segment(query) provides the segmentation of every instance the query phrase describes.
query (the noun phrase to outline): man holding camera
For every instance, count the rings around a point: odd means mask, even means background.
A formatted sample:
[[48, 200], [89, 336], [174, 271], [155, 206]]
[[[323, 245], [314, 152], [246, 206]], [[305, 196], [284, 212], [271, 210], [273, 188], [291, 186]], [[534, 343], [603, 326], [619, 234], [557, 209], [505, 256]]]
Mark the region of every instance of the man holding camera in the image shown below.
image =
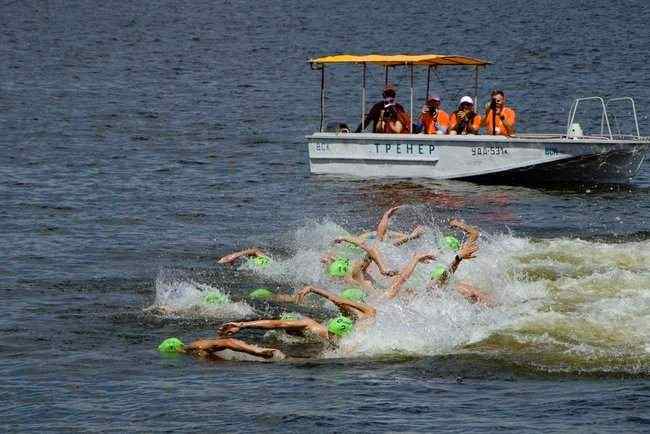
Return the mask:
[[480, 126], [486, 126], [486, 134], [491, 135], [500, 135], [511, 136], [515, 133], [516, 113], [510, 108], [505, 106], [505, 96], [503, 91], [499, 90], [495, 90], [491, 92], [491, 99], [490, 103], [486, 108], [486, 113]]
[[448, 134], [452, 135], [463, 134], [479, 134], [481, 123], [481, 116], [474, 111], [474, 103], [471, 97], [467, 96], [463, 96], [460, 101], [458, 109], [451, 114], [449, 118], [449, 123]]
[[428, 99], [422, 109], [419, 126], [421, 132], [428, 134], [446, 134], [449, 124], [449, 115], [444, 111], [440, 109], [441, 98], [437, 96], [433, 96]]
[[363, 130], [362, 125], [367, 128], [371, 121], [373, 124], [373, 133], [409, 133], [411, 124], [409, 115], [406, 112], [401, 104], [395, 102], [396, 93], [394, 87], [390, 85], [383, 90], [383, 100], [374, 104], [366, 116], [363, 124], [360, 124], [354, 132], [359, 133]]

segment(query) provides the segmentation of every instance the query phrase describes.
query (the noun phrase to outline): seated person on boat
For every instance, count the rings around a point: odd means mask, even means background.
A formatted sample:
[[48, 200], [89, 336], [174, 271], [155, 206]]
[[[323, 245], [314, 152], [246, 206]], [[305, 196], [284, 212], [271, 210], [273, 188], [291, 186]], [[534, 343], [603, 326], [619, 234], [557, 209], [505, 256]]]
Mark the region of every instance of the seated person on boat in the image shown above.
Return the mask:
[[433, 96], [427, 99], [426, 104], [422, 107], [422, 111], [420, 116], [419, 123], [420, 131], [427, 134], [445, 134], [447, 131], [449, 123], [449, 116], [445, 111], [440, 108], [441, 100], [439, 96]]
[[493, 90], [491, 93], [491, 101], [486, 107], [486, 113], [481, 123], [481, 127], [486, 127], [486, 135], [501, 135], [510, 136], [515, 133], [516, 115], [513, 109], [505, 105], [506, 99], [503, 90]]
[[396, 93], [394, 86], [388, 85], [383, 92], [383, 100], [374, 104], [366, 116], [363, 124], [359, 124], [355, 132], [359, 133], [372, 122], [374, 133], [406, 133], [410, 132], [410, 118], [401, 104], [395, 102]]
[[448, 134], [454, 135], [457, 134], [479, 134], [481, 123], [481, 116], [474, 111], [474, 103], [471, 97], [467, 96], [463, 96], [460, 100], [459, 106], [457, 110], [451, 113], [449, 120]]

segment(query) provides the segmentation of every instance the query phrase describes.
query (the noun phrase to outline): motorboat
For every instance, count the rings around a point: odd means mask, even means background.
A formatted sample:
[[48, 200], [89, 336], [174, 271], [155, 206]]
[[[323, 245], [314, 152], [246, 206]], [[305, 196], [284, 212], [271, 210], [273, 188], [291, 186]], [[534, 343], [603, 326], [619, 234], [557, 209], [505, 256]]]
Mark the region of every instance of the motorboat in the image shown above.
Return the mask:
[[[514, 134], [510, 136], [485, 134], [452, 135], [444, 134], [385, 134], [365, 132], [367, 67], [372, 66], [384, 67], [385, 83], [389, 81], [389, 68], [400, 67], [408, 68], [410, 73], [410, 118], [414, 120], [414, 68], [427, 67], [427, 96], [429, 92], [431, 68], [462, 67], [473, 69], [475, 78], [474, 99], [478, 108], [478, 89], [479, 71], [491, 64], [487, 60], [463, 56], [431, 54], [407, 55], [360, 55], [340, 54], [310, 59], [311, 68], [321, 72], [320, 105], [320, 130], [307, 136], [311, 174], [346, 175], [363, 178], [380, 177], [485, 180], [502, 180], [515, 183], [566, 182], [617, 184], [630, 182], [640, 169], [650, 144], [650, 137], [640, 136], [635, 101], [630, 97], [608, 99], [598, 96], [574, 99], [569, 112], [566, 131], [556, 134]], [[362, 132], [356, 132], [342, 122], [325, 123], [325, 75], [326, 67], [343, 64], [361, 67], [361, 114]], [[600, 112], [600, 130], [590, 134], [584, 133], [576, 113], [585, 105], [595, 105]], [[617, 107], [622, 104], [629, 107], [634, 128], [624, 134], [619, 127], [618, 117], [611, 115], [612, 106]]]

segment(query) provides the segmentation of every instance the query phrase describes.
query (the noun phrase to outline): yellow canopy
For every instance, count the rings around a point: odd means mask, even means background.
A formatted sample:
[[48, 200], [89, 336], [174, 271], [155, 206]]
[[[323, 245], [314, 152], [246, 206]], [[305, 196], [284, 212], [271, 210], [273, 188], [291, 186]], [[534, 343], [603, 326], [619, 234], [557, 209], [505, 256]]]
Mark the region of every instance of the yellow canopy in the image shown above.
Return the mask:
[[480, 59], [456, 55], [444, 55], [432, 54], [410, 55], [406, 54], [386, 55], [380, 55], [376, 54], [370, 55], [359, 55], [342, 54], [322, 57], [309, 60], [309, 63], [316, 64], [351, 63], [367, 63], [385, 66], [410, 65], [424, 65], [471, 66], [484, 66], [490, 64], [490, 62]]

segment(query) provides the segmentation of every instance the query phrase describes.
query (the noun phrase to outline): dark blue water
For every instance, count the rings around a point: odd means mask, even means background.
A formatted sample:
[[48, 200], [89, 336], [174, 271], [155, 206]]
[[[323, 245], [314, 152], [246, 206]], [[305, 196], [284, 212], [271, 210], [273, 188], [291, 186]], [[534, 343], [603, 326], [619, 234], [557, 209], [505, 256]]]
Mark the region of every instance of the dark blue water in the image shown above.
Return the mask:
[[[0, 370], [3, 380], [1, 404], [4, 431], [373, 431], [497, 431], [610, 432], [647, 430], [650, 399], [647, 314], [645, 292], [650, 289], [650, 164], [646, 162], [631, 185], [615, 187], [576, 186], [537, 188], [416, 180], [361, 180], [309, 176], [305, 136], [318, 128], [319, 74], [308, 69], [307, 58], [341, 52], [435, 52], [471, 55], [495, 62], [481, 75], [483, 99], [493, 87], [503, 88], [519, 115], [519, 132], [562, 132], [574, 96], [635, 96], [643, 135], [649, 133], [650, 92], [647, 87], [650, 7], [643, 1], [599, 1], [565, 3], [541, 1], [376, 4], [372, 2], [98, 2], [94, 1], [2, 2], [0, 11], [0, 232], [5, 248], [0, 251]], [[188, 339], [211, 336], [225, 318], [154, 315], [143, 310], [154, 303], [159, 276], [171, 273], [228, 290], [236, 300], [252, 287], [285, 284], [268, 277], [216, 266], [213, 258], [250, 245], [260, 245], [279, 257], [296, 255], [296, 233], [321, 231], [328, 220], [354, 231], [374, 224], [383, 210], [394, 203], [411, 204], [411, 218], [426, 216], [428, 222], [459, 215], [494, 237], [505, 233], [510, 242], [494, 241], [489, 246], [506, 247], [516, 240], [549, 250], [548, 259], [576, 267], [540, 284], [552, 300], [544, 309], [573, 313], [562, 319], [548, 319], [534, 332], [562, 343], [530, 348], [508, 341], [529, 328], [510, 325], [444, 352], [433, 349], [403, 357], [373, 355], [270, 364], [202, 361], [188, 357], [162, 358], [154, 349], [160, 340], [173, 334]], [[359, 70], [343, 67], [328, 70], [328, 116], [354, 123], [359, 115]], [[448, 109], [474, 85], [471, 71], [442, 71], [432, 85]], [[591, 325], [576, 329], [564, 326], [566, 318], [596, 318], [596, 312], [611, 312], [596, 352], [578, 352], [593, 335]], [[372, 70], [369, 99], [379, 98], [384, 71]], [[404, 102], [408, 100], [405, 70], [390, 73]], [[581, 310], [588, 299], [623, 303], [625, 308], [600, 305]], [[418, 101], [424, 97], [423, 73], [419, 73]], [[591, 278], [574, 285], [566, 275]], [[242, 338], [260, 343], [260, 334], [250, 333]], [[268, 306], [254, 306], [263, 316]]]

